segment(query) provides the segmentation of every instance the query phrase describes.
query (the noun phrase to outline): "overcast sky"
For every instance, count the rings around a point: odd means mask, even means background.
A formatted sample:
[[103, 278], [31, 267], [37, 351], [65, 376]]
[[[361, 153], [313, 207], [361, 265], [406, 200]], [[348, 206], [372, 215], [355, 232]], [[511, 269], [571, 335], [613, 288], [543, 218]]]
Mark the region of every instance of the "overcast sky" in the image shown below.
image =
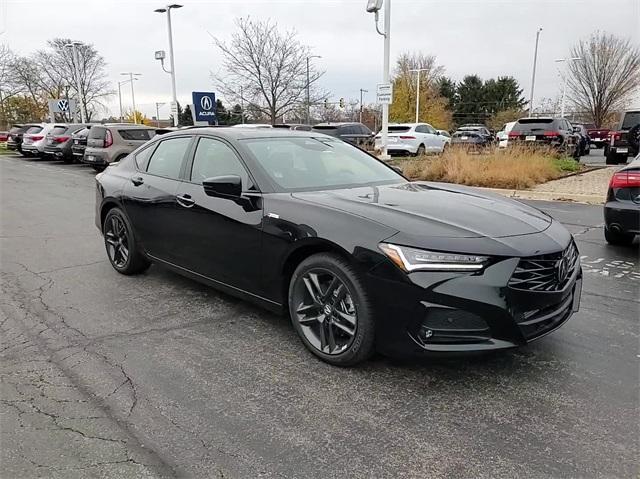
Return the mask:
[[[529, 95], [536, 28], [542, 27], [536, 85], [536, 99], [558, 96], [560, 90], [558, 66], [553, 59], [567, 56], [572, 43], [598, 29], [630, 38], [640, 44], [640, 0], [392, 0], [391, 61], [401, 52], [418, 51], [436, 56], [448, 75], [459, 81], [465, 74], [477, 73], [483, 78], [513, 75]], [[179, 102], [190, 103], [191, 91], [211, 91], [210, 72], [220, 72], [221, 57], [208, 32], [224, 41], [230, 38], [236, 17], [249, 15], [259, 19], [272, 18], [284, 29], [295, 28], [301, 40], [323, 58], [314, 60], [325, 73], [320, 85], [336, 98], [357, 99], [360, 87], [369, 90], [364, 102], [375, 100], [375, 85], [382, 80], [383, 38], [375, 33], [373, 15], [365, 13], [366, 0], [183, 0], [184, 8], [173, 11], [174, 44]], [[155, 50], [168, 50], [166, 16], [152, 11], [163, 6], [163, 0], [0, 0], [0, 39], [22, 55], [44, 47], [47, 40], [56, 37], [68, 37], [94, 45], [107, 61], [109, 77], [114, 81], [121, 79], [119, 72], [134, 71], [143, 75], [136, 85], [136, 102], [145, 115], [155, 116], [155, 102], [169, 101], [171, 97], [170, 77], [162, 71], [154, 56]], [[110, 103], [111, 114], [118, 115], [117, 94]], [[126, 109], [131, 103], [130, 91], [126, 89], [122, 96]], [[160, 117], [168, 117], [168, 104], [161, 109]]]

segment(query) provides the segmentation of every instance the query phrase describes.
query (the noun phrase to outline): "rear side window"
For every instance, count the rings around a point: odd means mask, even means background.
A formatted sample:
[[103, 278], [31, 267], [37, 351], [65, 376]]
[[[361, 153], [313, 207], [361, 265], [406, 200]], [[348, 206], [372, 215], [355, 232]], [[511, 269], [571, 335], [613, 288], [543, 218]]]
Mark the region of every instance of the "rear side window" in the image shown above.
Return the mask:
[[31, 126], [33, 127], [29, 127], [26, 131], [25, 134], [36, 134], [41, 132], [43, 128], [44, 127], [38, 126]]
[[127, 140], [131, 140], [146, 141], [151, 139], [155, 135], [155, 131], [150, 129], [125, 129], [121, 130], [117, 130], [122, 139]]
[[106, 137], [106, 128], [102, 127], [98, 127], [94, 126], [89, 131], [88, 139], [95, 139], [104, 140]]
[[180, 172], [185, 155], [191, 141], [191, 137], [180, 137], [178, 138], [171, 138], [160, 142], [150, 158], [147, 173], [174, 179], [179, 179]]
[[135, 155], [135, 161], [139, 170], [144, 171], [147, 169], [148, 162], [150, 157], [154, 150], [154, 146], [150, 146], [142, 150]]
[[79, 137], [87, 137], [89, 133], [89, 128], [84, 127], [86, 128], [83, 128], [74, 133], [74, 136]]

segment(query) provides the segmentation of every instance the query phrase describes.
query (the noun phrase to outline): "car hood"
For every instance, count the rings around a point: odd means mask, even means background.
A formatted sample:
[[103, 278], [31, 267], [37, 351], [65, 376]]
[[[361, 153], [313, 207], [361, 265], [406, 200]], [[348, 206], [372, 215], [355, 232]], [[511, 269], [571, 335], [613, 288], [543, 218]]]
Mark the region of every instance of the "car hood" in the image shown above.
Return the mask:
[[456, 185], [421, 182], [411, 182], [402, 184], [362, 187], [346, 189], [294, 193], [293, 196], [299, 199], [350, 213], [379, 223], [413, 237], [470, 238], [488, 237], [498, 238], [539, 233], [545, 230], [551, 225], [552, 219], [544, 213], [519, 202], [471, 188]]

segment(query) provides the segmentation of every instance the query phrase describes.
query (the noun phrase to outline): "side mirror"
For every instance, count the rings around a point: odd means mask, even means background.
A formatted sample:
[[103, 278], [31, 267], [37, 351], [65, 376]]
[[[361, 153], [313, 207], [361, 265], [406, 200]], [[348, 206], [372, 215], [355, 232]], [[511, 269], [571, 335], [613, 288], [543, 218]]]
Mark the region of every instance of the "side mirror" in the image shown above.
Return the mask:
[[578, 127], [573, 127], [573, 132], [576, 133], [580, 133], [580, 128]]
[[228, 175], [226, 176], [221, 176], [209, 178], [203, 181], [202, 185], [205, 192], [208, 196], [235, 199], [240, 197], [242, 193], [242, 181], [240, 177], [236, 175]]
[[437, 130], [436, 131], [436, 135], [438, 135], [438, 136], [442, 134]]

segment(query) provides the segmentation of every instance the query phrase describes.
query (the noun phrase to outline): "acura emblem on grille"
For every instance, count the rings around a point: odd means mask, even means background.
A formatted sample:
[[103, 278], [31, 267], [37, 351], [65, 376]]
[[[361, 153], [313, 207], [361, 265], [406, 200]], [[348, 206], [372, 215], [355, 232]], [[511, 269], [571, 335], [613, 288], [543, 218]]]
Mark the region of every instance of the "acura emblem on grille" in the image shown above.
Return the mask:
[[557, 278], [560, 283], [564, 282], [568, 274], [568, 265], [566, 256], [563, 256], [558, 262], [556, 267], [557, 273]]

